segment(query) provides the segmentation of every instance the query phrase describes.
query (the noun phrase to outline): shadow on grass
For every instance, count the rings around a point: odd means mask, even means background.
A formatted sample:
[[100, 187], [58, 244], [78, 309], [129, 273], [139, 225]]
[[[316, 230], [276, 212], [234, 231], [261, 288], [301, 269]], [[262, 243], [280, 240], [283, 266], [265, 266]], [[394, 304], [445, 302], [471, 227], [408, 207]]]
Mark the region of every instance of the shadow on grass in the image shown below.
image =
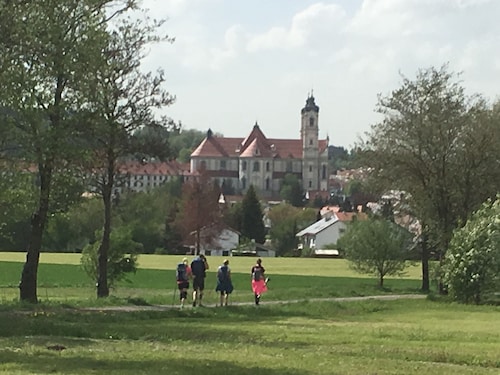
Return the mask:
[[198, 361], [190, 356], [185, 359], [157, 359], [125, 358], [109, 360], [105, 359], [97, 359], [86, 356], [74, 356], [68, 353], [68, 355], [42, 351], [34, 355], [28, 355], [21, 353], [2, 351], [0, 355], [1, 364], [0, 371], [3, 367], [33, 373], [53, 373], [76, 374], [98, 373], [115, 374], [202, 374], [206, 375], [219, 374], [230, 374], [247, 375], [264, 374], [268, 375], [279, 374], [299, 375], [311, 373], [303, 370], [299, 371], [291, 369], [277, 369], [267, 368], [257, 364], [251, 367], [243, 367], [229, 360], [225, 361], [209, 360]]

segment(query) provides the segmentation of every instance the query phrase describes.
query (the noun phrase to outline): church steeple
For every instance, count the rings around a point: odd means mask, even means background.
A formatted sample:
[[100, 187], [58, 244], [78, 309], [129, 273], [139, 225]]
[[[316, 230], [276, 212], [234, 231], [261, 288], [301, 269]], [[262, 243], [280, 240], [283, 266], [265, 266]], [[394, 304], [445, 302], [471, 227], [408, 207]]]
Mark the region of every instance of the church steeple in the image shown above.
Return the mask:
[[301, 109], [301, 134], [303, 157], [302, 175], [303, 179], [303, 189], [319, 190], [319, 171], [320, 167], [319, 160], [319, 128], [318, 124], [319, 114], [319, 106], [315, 103], [315, 99], [311, 92], [307, 97], [305, 106]]
[[301, 113], [303, 114], [307, 112], [313, 111], [317, 113], [319, 113], [319, 106], [316, 105], [315, 100], [315, 99], [312, 93], [311, 93], [307, 98], [305, 107], [302, 109]]

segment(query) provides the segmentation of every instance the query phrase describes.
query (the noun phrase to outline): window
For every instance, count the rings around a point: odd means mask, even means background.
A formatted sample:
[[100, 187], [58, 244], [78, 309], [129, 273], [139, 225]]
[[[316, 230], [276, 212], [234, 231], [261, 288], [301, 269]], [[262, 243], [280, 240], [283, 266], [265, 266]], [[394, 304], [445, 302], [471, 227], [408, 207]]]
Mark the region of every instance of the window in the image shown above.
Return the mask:
[[246, 161], [242, 161], [242, 170], [246, 170], [247, 168], [247, 162]]
[[246, 179], [244, 176], [241, 181], [242, 183], [242, 189], [246, 189]]
[[313, 181], [309, 180], [309, 188], [312, 188], [312, 182]]
[[221, 160], [220, 163], [220, 169], [222, 170], [226, 170], [226, 160]]
[[309, 141], [309, 145], [313, 145], [313, 139], [310, 139]]
[[254, 172], [258, 172], [260, 169], [260, 163], [258, 162], [254, 162], [253, 166], [253, 170]]
[[270, 163], [268, 162], [266, 162], [266, 171], [269, 172], [270, 170]]
[[314, 125], [314, 117], [310, 117], [309, 120], [310, 127], [313, 127]]
[[202, 169], [206, 169], [207, 165], [206, 161], [202, 160], [200, 164], [200, 168]]
[[312, 172], [312, 165], [309, 165], [309, 172]]
[[286, 172], [292, 172], [293, 170], [292, 166], [292, 162], [291, 161], [287, 161], [286, 164]]
[[270, 190], [270, 179], [268, 178], [267, 177], [265, 182], [266, 188], [266, 190]]
[[326, 179], [327, 178], [326, 173], [327, 175], [327, 169], [326, 165], [323, 165], [322, 168], [322, 179]]

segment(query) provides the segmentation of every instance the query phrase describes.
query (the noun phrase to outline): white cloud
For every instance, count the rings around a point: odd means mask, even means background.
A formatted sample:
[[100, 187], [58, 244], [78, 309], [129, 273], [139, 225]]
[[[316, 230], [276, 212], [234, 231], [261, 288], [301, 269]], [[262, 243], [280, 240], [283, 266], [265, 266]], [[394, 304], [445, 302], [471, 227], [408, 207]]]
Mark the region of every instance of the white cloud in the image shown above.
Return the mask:
[[317, 3], [296, 14], [293, 18], [289, 28], [274, 26], [264, 33], [252, 36], [248, 43], [247, 50], [250, 52], [257, 52], [261, 50], [276, 49], [293, 49], [306, 46], [309, 43], [314, 43], [316, 38], [323, 41], [328, 34], [336, 33], [342, 28], [346, 14], [343, 8], [335, 4], [331, 4]]

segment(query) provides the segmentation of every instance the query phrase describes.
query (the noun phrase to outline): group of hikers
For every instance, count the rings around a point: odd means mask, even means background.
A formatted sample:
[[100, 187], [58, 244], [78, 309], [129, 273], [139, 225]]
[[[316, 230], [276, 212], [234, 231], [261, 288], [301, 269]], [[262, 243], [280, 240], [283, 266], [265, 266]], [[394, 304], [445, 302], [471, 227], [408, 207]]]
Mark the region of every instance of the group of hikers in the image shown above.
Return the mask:
[[[180, 307], [183, 308], [187, 299], [191, 279], [192, 281], [193, 290], [192, 295], [192, 307], [202, 306], [203, 292], [204, 294], [206, 273], [209, 268], [208, 262], [205, 255], [201, 254], [194, 257], [190, 264], [187, 258], [183, 258], [182, 262], [177, 265], [176, 274], [177, 287], [179, 291]], [[231, 271], [229, 265], [229, 260], [225, 259], [222, 264], [217, 268], [217, 284], [215, 291], [220, 293], [220, 306], [227, 306], [230, 295], [234, 289], [231, 278]], [[262, 293], [267, 292], [267, 284], [268, 278], [265, 277], [265, 270], [262, 264], [262, 260], [259, 258], [251, 269], [251, 282], [252, 290], [254, 294], [255, 304], [259, 305]]]

